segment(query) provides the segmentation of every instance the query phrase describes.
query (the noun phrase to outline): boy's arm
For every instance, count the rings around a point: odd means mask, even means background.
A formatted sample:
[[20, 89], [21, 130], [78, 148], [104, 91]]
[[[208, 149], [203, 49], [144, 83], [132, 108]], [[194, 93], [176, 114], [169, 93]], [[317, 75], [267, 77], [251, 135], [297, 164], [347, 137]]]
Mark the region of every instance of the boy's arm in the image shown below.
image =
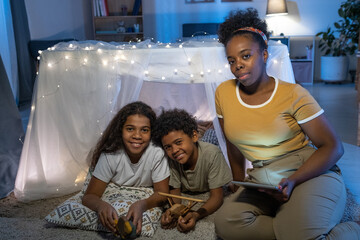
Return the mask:
[[[181, 191], [180, 188], [175, 188], [170, 190], [170, 194], [179, 195], [179, 196], [181, 195]], [[181, 203], [181, 199], [177, 198], [173, 198], [174, 203]]]
[[210, 196], [209, 198], [197, 211], [193, 212], [194, 216], [196, 219], [197, 220], [201, 219], [213, 213], [217, 210], [219, 209], [223, 202], [223, 191], [222, 187], [218, 187], [220, 188], [210, 189]]
[[223, 201], [223, 192], [222, 187], [218, 187], [220, 188], [211, 189], [210, 192], [210, 197], [198, 210], [194, 212], [190, 212], [184, 217], [179, 217], [177, 228], [180, 232], [187, 232], [191, 230], [195, 227], [197, 221], [215, 212], [222, 205]]

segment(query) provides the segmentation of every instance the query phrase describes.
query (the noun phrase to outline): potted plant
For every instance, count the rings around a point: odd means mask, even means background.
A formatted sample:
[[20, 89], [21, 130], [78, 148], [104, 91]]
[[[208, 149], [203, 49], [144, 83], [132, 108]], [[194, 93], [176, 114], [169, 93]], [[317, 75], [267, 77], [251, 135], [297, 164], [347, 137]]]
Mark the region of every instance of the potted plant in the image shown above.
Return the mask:
[[338, 13], [341, 18], [340, 20], [334, 23], [334, 29], [328, 27], [326, 31], [317, 33], [316, 36], [320, 37], [319, 47], [322, 52], [325, 52], [325, 55], [321, 57], [321, 79], [324, 81], [334, 81], [339, 82], [347, 79], [349, 64], [348, 56], [354, 54], [357, 49], [357, 47], [359, 40], [360, 16], [360, 0], [348, 0], [341, 3]]

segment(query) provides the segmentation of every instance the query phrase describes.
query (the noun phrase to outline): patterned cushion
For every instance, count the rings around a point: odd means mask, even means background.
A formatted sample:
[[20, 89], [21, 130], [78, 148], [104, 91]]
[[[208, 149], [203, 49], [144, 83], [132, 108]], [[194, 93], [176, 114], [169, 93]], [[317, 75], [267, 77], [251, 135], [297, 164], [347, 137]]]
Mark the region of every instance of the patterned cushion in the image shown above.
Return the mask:
[[[83, 196], [91, 177], [91, 171], [89, 171], [87, 178], [85, 181], [83, 189], [79, 193], [68, 199], [57, 207], [45, 217], [46, 221], [62, 226], [69, 227], [78, 228], [86, 230], [103, 231], [110, 232], [99, 222], [97, 213], [94, 211], [81, 204]], [[126, 215], [131, 204], [139, 200], [147, 198], [153, 194], [153, 189], [144, 187], [121, 187], [113, 183], [109, 183], [102, 197], [103, 200], [111, 204], [117, 211], [119, 216]], [[143, 213], [143, 217], [141, 237], [142, 236], [152, 237], [159, 224], [160, 219], [162, 212], [162, 208], [152, 208]]]
[[212, 128], [208, 128], [210, 129], [207, 129], [201, 139], [201, 141], [211, 143], [217, 146], [219, 146], [219, 142], [218, 141], [215, 130]]

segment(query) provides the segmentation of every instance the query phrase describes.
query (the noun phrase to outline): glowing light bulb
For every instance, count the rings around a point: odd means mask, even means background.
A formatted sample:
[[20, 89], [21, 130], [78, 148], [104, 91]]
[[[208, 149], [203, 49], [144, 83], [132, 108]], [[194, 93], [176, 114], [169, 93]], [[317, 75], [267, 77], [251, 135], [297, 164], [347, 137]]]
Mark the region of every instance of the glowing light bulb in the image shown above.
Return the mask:
[[182, 43], [181, 45], [180, 43], [179, 48], [183, 48]]
[[174, 73], [177, 74], [178, 72], [178, 70], [176, 69], [174, 69]]
[[48, 67], [52, 67], [52, 63], [48, 63]]
[[165, 77], [163, 76], [160, 78], [163, 80], [165, 80]]
[[106, 60], [104, 60], [102, 61], [104, 66], [107, 66], [108, 65], [108, 61]]
[[145, 71], [144, 72], [145, 76], [148, 76], [149, 72], [147, 70]]
[[73, 44], [69, 44], [69, 47], [72, 48], [73, 46]]
[[98, 49], [97, 51], [100, 55], [102, 53], [102, 49]]
[[209, 73], [212, 71], [209, 69], [206, 71]]
[[200, 74], [203, 78], [204, 75], [204, 72], [202, 71], [201, 70]]
[[195, 76], [192, 74], [190, 74], [190, 77], [193, 78]]
[[40, 56], [39, 57], [38, 55], [37, 60], [40, 60]]
[[220, 73], [221, 75], [222, 71], [221, 68], [220, 70], [219, 68], [218, 73]]
[[42, 54], [42, 51], [40, 50], [37, 51], [39, 52], [37, 53]]
[[67, 59], [68, 61], [69, 57], [68, 54], [67, 56], [66, 54], [65, 59]]
[[135, 63], [134, 60], [131, 60], [131, 64], [134, 64]]
[[134, 49], [136, 49], [136, 46], [134, 45], [131, 47]]

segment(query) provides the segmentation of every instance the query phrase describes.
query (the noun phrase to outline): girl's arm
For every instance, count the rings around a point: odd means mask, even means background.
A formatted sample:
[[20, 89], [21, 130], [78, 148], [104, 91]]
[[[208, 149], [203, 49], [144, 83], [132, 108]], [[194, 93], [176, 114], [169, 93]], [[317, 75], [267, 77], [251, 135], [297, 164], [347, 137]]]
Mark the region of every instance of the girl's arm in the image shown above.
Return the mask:
[[245, 177], [246, 162], [245, 158], [238, 148], [231, 143], [227, 138], [224, 131], [224, 120], [221, 118], [219, 118], [219, 122], [226, 141], [227, 153], [234, 181], [244, 181]]
[[100, 180], [93, 176], [91, 179], [87, 189], [83, 197], [82, 202], [83, 205], [97, 212], [100, 220], [103, 225], [114, 233], [116, 231], [115, 226], [114, 220], [118, 220], [118, 216], [116, 210], [108, 203], [100, 199], [107, 186], [107, 183]]
[[188, 213], [185, 217], [179, 217], [177, 227], [179, 231], [183, 232], [187, 232], [194, 228], [196, 224], [196, 220], [197, 221], [213, 213], [218, 209], [219, 209], [223, 202], [223, 192], [222, 187], [218, 187], [220, 188], [211, 189], [210, 192], [210, 196], [208, 200], [196, 211]]
[[149, 209], [162, 206], [167, 200], [167, 198], [158, 194], [157, 192], [160, 192], [169, 193], [169, 177], [167, 177], [167, 178], [159, 182], [153, 184], [154, 188], [154, 194], [149, 197], [149, 198], [137, 201], [131, 205], [128, 212], [127, 217], [128, 220], [132, 218], [132, 221], [136, 227], [136, 231], [138, 234], [141, 232], [142, 222], [142, 218], [143, 212], [144, 212]]
[[289, 178], [281, 180], [280, 185], [284, 188], [283, 192], [288, 198], [290, 195], [294, 187], [308, 180], [318, 176], [322, 174], [336, 164], [344, 152], [342, 144], [327, 120], [323, 114], [308, 122], [300, 125], [305, 133], [317, 148], [317, 149], [301, 167], [292, 175]]

